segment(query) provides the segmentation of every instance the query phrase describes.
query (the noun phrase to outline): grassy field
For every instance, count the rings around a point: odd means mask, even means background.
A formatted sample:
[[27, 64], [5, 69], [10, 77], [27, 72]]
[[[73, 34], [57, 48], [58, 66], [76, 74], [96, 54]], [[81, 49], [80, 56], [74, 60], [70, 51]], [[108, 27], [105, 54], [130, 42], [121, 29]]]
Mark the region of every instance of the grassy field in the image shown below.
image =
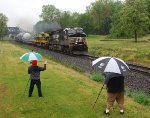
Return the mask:
[[[93, 110], [92, 106], [95, 100], [102, 85], [94, 81], [89, 79], [88, 77], [81, 73], [77, 72], [74, 70], [66, 67], [51, 60], [45, 58], [40, 61], [38, 65], [42, 66], [44, 61], [48, 60], [47, 70], [41, 73], [41, 80], [42, 84], [43, 98], [38, 98], [36, 86], [34, 90], [33, 97], [28, 98], [28, 87], [24, 94], [24, 92], [29, 76], [27, 73], [27, 69], [29, 65], [29, 62], [20, 61], [19, 58], [24, 53], [29, 51], [29, 50], [21, 48], [6, 41], [0, 41], [0, 59], [1, 57], [0, 66], [0, 118], [102, 118], [106, 117], [115, 118], [119, 118], [121, 117], [118, 111], [118, 107], [116, 103], [114, 105], [114, 109], [115, 110], [111, 109], [111, 116], [106, 116], [102, 114], [105, 108], [106, 102], [106, 90], [103, 90], [101, 96]], [[126, 97], [125, 100], [125, 114], [122, 118], [149, 118], [150, 114], [149, 110], [150, 108], [149, 106], [145, 106], [141, 105]]]
[[89, 36], [87, 39], [87, 41], [89, 49], [89, 53], [93, 55], [106, 56], [112, 56], [120, 58], [128, 62], [132, 62], [138, 64], [147, 65], [145, 66], [150, 66], [150, 35], [147, 36], [143, 37], [142, 37], [138, 39], [138, 43], [136, 43], [135, 44], [134, 39], [110, 39], [105, 36]]

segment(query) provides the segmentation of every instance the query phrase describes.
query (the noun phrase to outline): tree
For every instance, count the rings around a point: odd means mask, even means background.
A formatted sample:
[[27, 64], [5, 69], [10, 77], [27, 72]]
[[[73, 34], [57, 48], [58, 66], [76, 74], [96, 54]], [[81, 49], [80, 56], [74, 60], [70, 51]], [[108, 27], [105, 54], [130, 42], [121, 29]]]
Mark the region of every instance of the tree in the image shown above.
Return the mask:
[[60, 10], [54, 7], [56, 6], [52, 5], [43, 5], [42, 8], [42, 14], [40, 16], [45, 22], [49, 22], [50, 23], [58, 21], [59, 17], [60, 19], [60, 14], [61, 14]]
[[[148, 10], [149, 15], [150, 13], [150, 0], [146, 0], [148, 7], [147, 12]], [[150, 19], [150, 14], [149, 17]]]
[[123, 9], [122, 8], [123, 12], [122, 17], [121, 16], [122, 27], [124, 30], [126, 34], [134, 35], [135, 41], [136, 43], [137, 41], [137, 39], [138, 35], [143, 34], [148, 32], [148, 31], [150, 20], [148, 16], [147, 7], [146, 0], [126, 0], [125, 3], [125, 5]]
[[119, 37], [126, 37], [130, 37], [126, 35], [128, 34], [125, 34], [125, 32], [123, 28], [122, 27], [122, 23], [121, 19], [122, 19], [123, 12], [122, 8], [123, 10], [124, 4], [120, 1], [118, 1], [114, 3], [113, 8], [113, 14], [111, 18], [112, 23], [111, 21], [111, 23], [110, 36], [114, 38]]
[[7, 23], [8, 19], [4, 14], [0, 13], [0, 37], [2, 37], [7, 34]]
[[61, 24], [62, 27], [73, 27], [78, 25], [77, 22], [79, 14], [79, 13], [76, 12], [72, 13], [69, 11], [64, 11], [64, 12], [54, 7], [56, 6], [53, 5], [44, 5], [42, 8], [42, 12], [40, 16], [44, 22], [51, 23], [56, 22], [60, 24]]
[[80, 14], [76, 12], [73, 12], [71, 15], [70, 19], [71, 23], [70, 21], [70, 27], [78, 27], [78, 21]]
[[94, 4], [93, 2], [89, 8], [88, 6], [88, 12], [90, 8], [90, 13], [93, 17], [96, 30], [98, 33], [99, 34], [108, 34], [110, 29], [111, 20], [112, 12], [112, 6], [113, 0], [97, 0]]
[[[150, 18], [150, 0], [145, 0], [147, 1], [148, 9], [147, 9], [149, 16], [149, 20]], [[150, 24], [149, 26], [149, 33], [150, 31]]]
[[87, 35], [91, 33], [93, 33], [94, 26], [93, 19], [91, 15], [87, 13], [83, 13], [85, 14], [81, 14], [78, 19], [78, 23], [79, 27], [82, 27], [86, 33]]
[[60, 17], [58, 22], [59, 22], [62, 27], [62, 28], [69, 27], [70, 27], [71, 21], [71, 12], [69, 11], [65, 11], [61, 13]]
[[61, 12], [61, 13], [58, 23], [60, 23], [63, 28], [68, 27], [77, 27], [78, 25], [78, 18], [80, 14], [76, 12], [72, 13], [69, 11], [63, 11], [65, 12]]

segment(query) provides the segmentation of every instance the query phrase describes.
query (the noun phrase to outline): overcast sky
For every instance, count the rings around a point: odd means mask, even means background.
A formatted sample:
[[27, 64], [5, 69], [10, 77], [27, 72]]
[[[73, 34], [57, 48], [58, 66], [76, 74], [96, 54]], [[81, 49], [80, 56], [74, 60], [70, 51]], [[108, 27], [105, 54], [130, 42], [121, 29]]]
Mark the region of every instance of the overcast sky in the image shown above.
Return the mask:
[[61, 10], [65, 11], [70, 10], [71, 12], [75, 12], [84, 13], [86, 9], [86, 6], [90, 5], [93, 2], [95, 2], [95, 0], [0, 0], [0, 13], [1, 13], [5, 14], [8, 18], [9, 19], [8, 24], [8, 26], [15, 26], [19, 25], [21, 27], [26, 29], [27, 30], [31, 29], [34, 23], [35, 24], [39, 19], [39, 15], [41, 14], [42, 10], [42, 6], [45, 5], [49, 4], [51, 5], [55, 5], [55, 7]]

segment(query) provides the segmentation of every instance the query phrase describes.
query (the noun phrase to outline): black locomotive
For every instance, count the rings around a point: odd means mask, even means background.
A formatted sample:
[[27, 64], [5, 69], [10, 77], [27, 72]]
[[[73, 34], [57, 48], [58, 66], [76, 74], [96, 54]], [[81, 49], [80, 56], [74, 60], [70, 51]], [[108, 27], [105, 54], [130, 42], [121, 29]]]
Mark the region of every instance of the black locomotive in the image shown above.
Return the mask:
[[61, 29], [49, 32], [43, 32], [35, 34], [35, 38], [34, 38], [35, 40], [33, 42], [34, 45], [43, 46], [41, 47], [49, 48], [51, 50], [55, 50], [68, 53], [79, 54], [87, 54], [88, 50], [87, 44], [86, 41], [86, 35], [83, 30], [82, 28], [64, 28], [66, 29]]

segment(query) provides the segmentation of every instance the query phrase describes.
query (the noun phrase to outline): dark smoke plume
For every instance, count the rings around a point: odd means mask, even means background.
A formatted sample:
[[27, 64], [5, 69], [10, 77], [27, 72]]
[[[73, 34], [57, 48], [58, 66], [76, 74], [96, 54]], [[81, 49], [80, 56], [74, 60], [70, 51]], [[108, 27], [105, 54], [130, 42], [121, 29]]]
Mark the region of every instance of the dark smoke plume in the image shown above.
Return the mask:
[[46, 32], [50, 32], [60, 30], [62, 29], [60, 25], [56, 22], [49, 24], [51, 23], [42, 22], [44, 21], [40, 21], [37, 23], [36, 24], [34, 27], [34, 31], [35, 33]]

